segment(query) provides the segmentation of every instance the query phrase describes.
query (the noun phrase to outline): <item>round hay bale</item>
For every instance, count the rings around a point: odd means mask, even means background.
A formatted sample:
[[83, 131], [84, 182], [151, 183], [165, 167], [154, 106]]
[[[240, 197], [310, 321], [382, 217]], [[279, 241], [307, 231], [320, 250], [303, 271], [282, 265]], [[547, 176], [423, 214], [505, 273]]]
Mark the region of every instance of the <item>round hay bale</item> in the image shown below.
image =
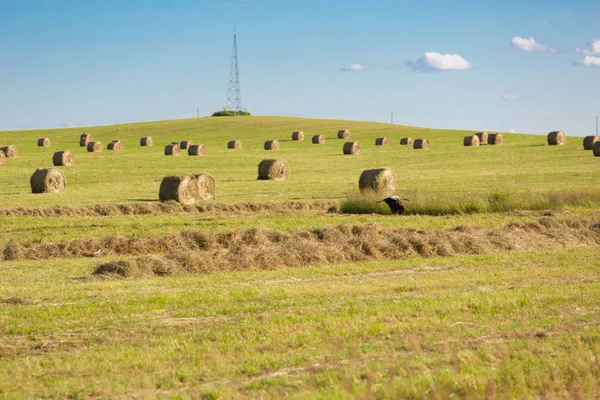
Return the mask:
[[357, 155], [361, 153], [361, 147], [359, 143], [359, 142], [354, 141], [356, 142], [346, 142], [343, 147], [343, 154], [347, 155], [351, 155], [352, 154]]
[[385, 137], [381, 137], [376, 139], [375, 144], [377, 146], [387, 145], [388, 143], [388, 139]]
[[267, 140], [264, 144], [264, 149], [267, 150], [271, 150], [278, 149], [280, 148], [278, 140]]
[[209, 174], [205, 173], [198, 174], [193, 175], [198, 186], [198, 198], [202, 200], [209, 200], [215, 198], [215, 181], [213, 177]]
[[412, 145], [413, 143], [413, 142], [412, 138], [408, 137], [407, 137], [400, 139], [400, 145]]
[[167, 156], [179, 156], [181, 151], [179, 144], [169, 144], [165, 146], [164, 153]]
[[70, 166], [74, 164], [75, 162], [73, 153], [70, 151], [59, 151], [54, 153], [53, 158], [53, 165], [56, 166]]
[[315, 144], [325, 144], [325, 139], [324, 135], [316, 135], [312, 137], [312, 143]]
[[600, 141], [596, 141], [598, 142], [595, 142], [593, 148], [593, 152], [594, 156], [599, 157], [600, 155]]
[[140, 140], [140, 146], [147, 146], [149, 147], [153, 145], [153, 142], [152, 137], [148, 137], [150, 136], [146, 137], [142, 137]]
[[463, 142], [464, 146], [471, 146], [475, 147], [480, 145], [479, 137], [476, 135], [472, 135], [474, 136], [465, 136]]
[[503, 139], [503, 135], [499, 133], [488, 134], [488, 144], [491, 145], [503, 145], [504, 140]]
[[188, 155], [191, 156], [204, 156], [206, 153], [206, 148], [204, 144], [193, 144], [188, 147]]
[[600, 136], [586, 136], [583, 140], [583, 144], [584, 150], [593, 150], [594, 146], [597, 141], [600, 141]]
[[382, 168], [378, 169], [367, 169], [363, 171], [359, 179], [359, 189], [361, 194], [374, 193], [382, 196], [383, 197], [387, 197], [393, 194], [395, 190], [396, 180], [395, 176], [391, 169], [387, 168]]
[[184, 140], [179, 143], [180, 145], [180, 149], [183, 150], [189, 149], [189, 145], [190, 146], [194, 143], [190, 140]]
[[303, 141], [304, 139], [304, 133], [301, 131], [297, 131], [292, 133], [292, 140], [299, 141]]
[[89, 142], [87, 145], [87, 151], [90, 152], [101, 152], [102, 150], [102, 143], [100, 142]]
[[6, 158], [13, 158], [17, 157], [17, 150], [15, 146], [11, 145], [8, 146], [0, 147], [0, 150], [4, 153]]
[[1, 149], [0, 152], [0, 165], [2, 165], [6, 163], [6, 158], [5, 154]]
[[415, 139], [413, 143], [413, 148], [416, 149], [428, 149], [430, 144], [429, 143], [428, 139]]
[[42, 169], [37, 169], [30, 178], [30, 182], [32, 193], [56, 193], [64, 191], [66, 186], [66, 179], [64, 174], [61, 170], [53, 168], [46, 168]]
[[46, 137], [38, 139], [38, 147], [50, 147], [51, 145], [50, 139]]
[[566, 143], [566, 136], [563, 131], [553, 131], [548, 134], [547, 138], [549, 146], [550, 145], [565, 145]]
[[162, 179], [159, 191], [159, 199], [161, 202], [172, 201], [176, 201], [185, 205], [192, 205], [197, 201], [199, 194], [198, 184], [197, 183], [194, 176], [190, 174], [186, 174], [181, 176], [167, 176]]
[[227, 148], [230, 149], [240, 149], [242, 148], [242, 144], [240, 140], [232, 140], [228, 142]]
[[488, 136], [489, 136], [487, 132], [480, 132], [476, 133], [477, 138], [478, 137], [480, 145], [484, 145], [488, 144], [488, 140], [489, 140]]
[[108, 150], [114, 150], [119, 151], [123, 149], [124, 147], [124, 142], [121, 140], [115, 140], [111, 141], [112, 142], [108, 144], [107, 149]]
[[83, 133], [80, 136], [80, 146], [83, 147], [87, 147], [88, 144], [92, 141], [93, 141], [93, 138], [91, 134]]
[[350, 131], [346, 129], [347, 130], [339, 130], [337, 134], [337, 137], [340, 139], [346, 139], [350, 137]]
[[289, 168], [284, 160], [274, 159], [266, 159], [261, 161], [258, 167], [258, 180], [288, 180], [290, 173]]

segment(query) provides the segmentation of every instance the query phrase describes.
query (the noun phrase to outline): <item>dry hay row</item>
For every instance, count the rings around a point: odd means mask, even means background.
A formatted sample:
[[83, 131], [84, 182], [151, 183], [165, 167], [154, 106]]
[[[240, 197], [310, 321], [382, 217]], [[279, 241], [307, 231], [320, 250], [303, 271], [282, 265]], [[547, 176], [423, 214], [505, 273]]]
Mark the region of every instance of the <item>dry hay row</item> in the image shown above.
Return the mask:
[[6, 209], [0, 209], [0, 216], [15, 217], [27, 216], [40, 217], [83, 217], [106, 216], [135, 215], [158, 215], [176, 213], [206, 213], [210, 212], [237, 213], [277, 212], [300, 211], [326, 211], [333, 208], [339, 208], [339, 203], [335, 201], [324, 201], [318, 200], [312, 203], [295, 201], [278, 203], [272, 202], [229, 204], [218, 203], [190, 205], [183, 205], [176, 202], [156, 203], [112, 204], [103, 204], [87, 206], [60, 206], [36, 208], [26, 208], [22, 207]]

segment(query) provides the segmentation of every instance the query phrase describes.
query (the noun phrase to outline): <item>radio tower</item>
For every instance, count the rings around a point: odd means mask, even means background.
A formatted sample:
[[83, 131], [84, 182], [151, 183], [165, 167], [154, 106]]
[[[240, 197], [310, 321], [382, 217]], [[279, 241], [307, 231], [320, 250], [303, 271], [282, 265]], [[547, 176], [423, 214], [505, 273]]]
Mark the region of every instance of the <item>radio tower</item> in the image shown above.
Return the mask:
[[241, 105], [241, 98], [237, 52], [236, 34], [234, 32], [233, 42], [233, 46], [230, 70], [229, 82], [227, 98], [227, 110], [230, 111], [240, 112], [242, 110]]

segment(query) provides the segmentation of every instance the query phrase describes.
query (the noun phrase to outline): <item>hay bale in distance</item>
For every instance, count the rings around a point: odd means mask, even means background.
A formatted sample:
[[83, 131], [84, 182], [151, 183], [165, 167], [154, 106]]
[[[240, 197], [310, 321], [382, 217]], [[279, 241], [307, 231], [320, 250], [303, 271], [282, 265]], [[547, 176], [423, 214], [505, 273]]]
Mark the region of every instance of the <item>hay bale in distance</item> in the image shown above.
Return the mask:
[[348, 155], [357, 155], [361, 153], [361, 147], [359, 143], [360, 142], [355, 141], [353, 142], [348, 142], [344, 143], [343, 150], [343, 154]]
[[198, 185], [193, 175], [190, 174], [186, 174], [181, 176], [166, 176], [162, 179], [159, 191], [159, 200], [162, 202], [171, 201], [175, 201], [185, 205], [191, 205], [195, 203], [199, 196], [199, 192]]
[[193, 175], [198, 186], [198, 198], [202, 200], [209, 200], [215, 198], [215, 181], [213, 177], [209, 174], [205, 173], [198, 174], [193, 174]]
[[206, 153], [206, 148], [204, 144], [193, 144], [188, 146], [188, 155], [191, 156], [204, 156]]
[[600, 136], [586, 136], [583, 140], [583, 144], [584, 150], [593, 150], [594, 146], [596, 142], [600, 141]]
[[363, 171], [359, 179], [359, 189], [361, 194], [374, 193], [383, 197], [387, 197], [393, 194], [395, 190], [396, 180], [395, 176], [391, 169], [387, 168], [381, 168], [379, 169], [367, 169]]
[[566, 143], [566, 136], [563, 131], [553, 131], [548, 134], [547, 138], [549, 146], [550, 145], [565, 145]]
[[472, 135], [474, 136], [465, 136], [463, 142], [464, 146], [471, 146], [475, 147], [480, 145], [479, 137], [476, 135]]
[[413, 144], [413, 142], [412, 138], [408, 137], [407, 137], [400, 139], [400, 145], [409, 145]]
[[74, 164], [75, 162], [73, 153], [70, 151], [59, 151], [54, 153], [53, 158], [53, 165], [56, 166], [70, 166]]
[[297, 131], [292, 133], [292, 140], [299, 141], [303, 141], [304, 139], [304, 133], [301, 131]]
[[350, 131], [346, 129], [344, 130], [339, 130], [337, 134], [337, 137], [340, 139], [346, 139], [350, 137]]
[[477, 138], [478, 137], [480, 145], [484, 145], [488, 144], [488, 140], [489, 140], [488, 136], [489, 136], [487, 132], [480, 132], [476, 133]]
[[503, 135], [499, 133], [488, 134], [488, 144], [491, 145], [503, 145]]
[[83, 147], [87, 147], [88, 144], [93, 141], [93, 138], [91, 134], [83, 133], [80, 136], [80, 146]]
[[37, 169], [30, 178], [30, 182], [32, 193], [56, 193], [64, 191], [66, 186], [66, 179], [64, 174], [61, 170], [53, 168], [46, 168], [42, 169]]
[[1, 149], [0, 152], [0, 165], [2, 165], [6, 163], [6, 158], [5, 154]]
[[17, 150], [15, 146], [11, 145], [8, 146], [0, 147], [0, 150], [4, 153], [6, 158], [13, 158], [17, 157]]
[[167, 156], [179, 156], [181, 151], [179, 144], [169, 144], [165, 146], [164, 153]]
[[429, 143], [428, 139], [415, 139], [413, 143], [413, 148], [416, 149], [428, 149], [430, 144]]
[[242, 148], [242, 144], [240, 140], [232, 140], [228, 142], [227, 148], [230, 149], [240, 149]]
[[147, 146], [149, 147], [153, 145], [153, 142], [152, 137], [148, 136], [146, 137], [142, 137], [140, 140], [140, 146]]
[[264, 144], [264, 149], [267, 150], [273, 150], [278, 149], [280, 148], [278, 140], [267, 140]]
[[598, 142], [595, 142], [593, 148], [593, 152], [594, 156], [599, 157], [600, 155], [600, 141], [596, 141]]
[[194, 143], [190, 140], [184, 140], [180, 142], [179, 141], [180, 149], [183, 150], [189, 149], [189, 145], [190, 146]]
[[385, 137], [381, 137], [376, 139], [375, 144], [377, 146], [387, 145], [388, 143], [388, 139]]
[[90, 152], [101, 152], [102, 150], [102, 143], [100, 142], [89, 142], [87, 145], [87, 151]]
[[312, 137], [312, 143], [315, 144], [325, 144], [325, 139], [324, 135], [316, 135]]
[[286, 180], [289, 178], [290, 172], [289, 168], [287, 164], [284, 160], [276, 159], [264, 159], [259, 163], [258, 170], [258, 180]]
[[114, 150], [119, 151], [123, 149], [124, 145], [123, 141], [121, 140], [114, 140], [112, 141], [107, 146], [107, 150]]
[[50, 147], [51, 145], [50, 139], [46, 137], [38, 139], [38, 147]]

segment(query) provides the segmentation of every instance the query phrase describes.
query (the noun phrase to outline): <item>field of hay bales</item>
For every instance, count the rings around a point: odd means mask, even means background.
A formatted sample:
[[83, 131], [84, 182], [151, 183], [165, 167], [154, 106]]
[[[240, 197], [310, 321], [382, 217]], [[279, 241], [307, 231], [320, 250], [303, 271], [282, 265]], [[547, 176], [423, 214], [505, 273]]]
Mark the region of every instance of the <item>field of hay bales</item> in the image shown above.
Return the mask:
[[[600, 218], [599, 159], [583, 148], [583, 138], [567, 136], [566, 145], [550, 146], [545, 131], [537, 135], [503, 133], [503, 145], [464, 146], [464, 138], [477, 132], [428, 129], [376, 123], [279, 117], [219, 117], [71, 129], [0, 131], [0, 145], [16, 147], [16, 155], [0, 166], [0, 360], [0, 397], [282, 398], [529, 398], [592, 398], [600, 396]], [[389, 168], [395, 174], [395, 194], [408, 198], [405, 215], [393, 216], [379, 195], [359, 192], [359, 178], [365, 169]], [[210, 174], [210, 197], [187, 204], [158, 201], [163, 177], [187, 175], [192, 182], [196, 174]], [[36, 169], [54, 168], [63, 172], [67, 187], [59, 193], [33, 193], [29, 182]], [[185, 141], [206, 146], [203, 157], [165, 156], [165, 145]], [[268, 159], [286, 162], [286, 179], [259, 178], [259, 163]], [[122, 140], [122, 150], [90, 152], [79, 142], [84, 131], [100, 144]], [[60, 151], [71, 151], [74, 161], [70, 166], [53, 166], [53, 155]], [[427, 138], [430, 148], [417, 150], [399, 143], [404, 138]], [[361, 153], [345, 157], [342, 149], [348, 140], [360, 142]], [[301, 132], [308, 138], [323, 134], [326, 143], [315, 145], [309, 140], [292, 140], [292, 132]], [[265, 151], [266, 140], [277, 140], [280, 147]], [[142, 137], [152, 137], [152, 146], [139, 146]], [[227, 148], [231, 140], [240, 140], [242, 148]], [[388, 138], [388, 145], [376, 146], [376, 138]], [[39, 146], [38, 139], [47, 137], [49, 146]], [[176, 178], [170, 190], [179, 196]], [[337, 136], [348, 129], [351, 139]]]

